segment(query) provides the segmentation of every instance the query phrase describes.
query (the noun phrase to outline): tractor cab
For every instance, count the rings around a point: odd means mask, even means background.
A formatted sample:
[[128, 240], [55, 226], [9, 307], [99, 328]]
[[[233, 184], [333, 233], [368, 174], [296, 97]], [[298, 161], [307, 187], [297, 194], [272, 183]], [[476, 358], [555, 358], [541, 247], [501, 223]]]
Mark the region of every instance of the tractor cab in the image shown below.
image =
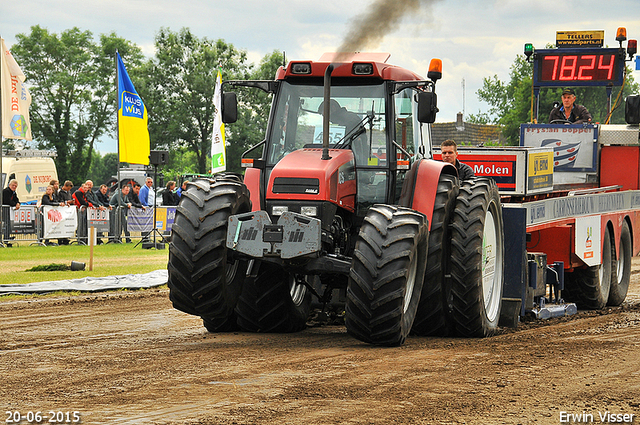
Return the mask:
[[[301, 212], [301, 200], [308, 200], [317, 213], [325, 202], [363, 217], [370, 206], [377, 203], [397, 204], [404, 179], [415, 156], [430, 157], [429, 127], [422, 124], [435, 121], [436, 103], [434, 88], [438, 73], [430, 73], [431, 81], [425, 81], [412, 72], [386, 63], [390, 55], [360, 53], [351, 56], [348, 61], [341, 61], [335, 54], [326, 54], [317, 62], [292, 62], [278, 71], [275, 81], [230, 81], [225, 83], [234, 86], [253, 86], [274, 94], [270, 124], [264, 141], [243, 154], [243, 166], [260, 170], [260, 204], [253, 209], [264, 209], [272, 216], [284, 210]], [[261, 158], [252, 158], [259, 146], [263, 146]], [[224, 101], [225, 108], [235, 109], [235, 102]], [[249, 180], [255, 171], [248, 171]], [[325, 78], [328, 68], [330, 76]], [[327, 148], [328, 156], [322, 152]], [[315, 211], [312, 207], [304, 211]]]

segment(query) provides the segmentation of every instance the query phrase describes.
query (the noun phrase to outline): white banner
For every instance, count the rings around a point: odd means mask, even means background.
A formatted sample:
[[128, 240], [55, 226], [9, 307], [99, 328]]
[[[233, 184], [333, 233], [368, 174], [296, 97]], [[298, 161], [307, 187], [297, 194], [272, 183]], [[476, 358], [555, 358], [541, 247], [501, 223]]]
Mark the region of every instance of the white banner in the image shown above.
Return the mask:
[[2, 136], [8, 139], [21, 139], [32, 140], [30, 124], [29, 109], [31, 102], [31, 95], [24, 84], [25, 76], [5, 44], [4, 39], [0, 39], [2, 49], [0, 63], [1, 103], [2, 115], [1, 120]]
[[75, 232], [77, 228], [77, 214], [75, 206], [43, 206], [43, 239], [58, 238], [71, 238], [75, 237]]
[[226, 169], [226, 150], [225, 127], [222, 121], [221, 105], [222, 99], [221, 89], [222, 83], [221, 73], [218, 69], [217, 79], [214, 94], [214, 107], [215, 111], [213, 131], [211, 157], [212, 155], [212, 174], [225, 171]]

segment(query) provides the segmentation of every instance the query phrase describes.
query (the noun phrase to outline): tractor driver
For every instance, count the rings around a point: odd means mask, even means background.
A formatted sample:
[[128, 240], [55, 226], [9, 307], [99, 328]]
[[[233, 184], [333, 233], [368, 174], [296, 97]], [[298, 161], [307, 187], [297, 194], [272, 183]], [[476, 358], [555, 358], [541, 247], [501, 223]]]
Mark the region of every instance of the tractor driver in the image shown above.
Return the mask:
[[459, 179], [460, 181], [472, 179], [475, 175], [473, 169], [469, 165], [462, 163], [458, 160], [457, 143], [453, 140], [449, 139], [444, 141], [441, 145], [441, 149], [442, 161], [449, 163], [455, 166], [458, 172]]
[[[331, 98], [330, 103], [330, 116], [329, 118], [331, 123], [345, 127], [345, 135], [347, 135], [353, 131], [362, 133], [350, 142], [356, 158], [356, 163], [361, 163], [363, 160], [366, 165], [368, 154], [368, 143], [364, 126], [363, 121], [358, 114], [347, 110], [345, 107], [341, 107], [339, 103], [335, 100]], [[324, 108], [324, 101], [322, 101], [318, 109], [318, 113], [323, 114]]]
[[561, 122], [578, 124], [586, 122], [591, 122], [592, 118], [586, 107], [575, 103], [576, 97], [574, 90], [570, 88], [565, 88], [562, 93], [562, 104], [552, 109], [549, 118], [549, 123], [560, 121]]

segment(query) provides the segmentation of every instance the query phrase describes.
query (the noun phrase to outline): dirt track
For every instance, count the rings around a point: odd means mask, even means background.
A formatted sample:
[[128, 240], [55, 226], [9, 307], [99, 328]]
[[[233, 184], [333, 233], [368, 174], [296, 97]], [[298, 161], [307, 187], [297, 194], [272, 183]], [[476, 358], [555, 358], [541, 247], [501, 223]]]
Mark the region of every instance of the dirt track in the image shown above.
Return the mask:
[[623, 307], [600, 312], [582, 312], [576, 317], [521, 324], [517, 331], [507, 330], [490, 339], [410, 338], [402, 348], [378, 348], [365, 345], [347, 335], [344, 326], [323, 326], [288, 335], [230, 333], [207, 334], [199, 319], [172, 309], [166, 289], [70, 297], [0, 301], [0, 398], [6, 424], [11, 415], [4, 411], [43, 412], [43, 423], [49, 420], [50, 412], [78, 412], [84, 424], [390, 424], [558, 424], [570, 414], [593, 414], [592, 423], [602, 423], [599, 414], [633, 414], [633, 423], [640, 424], [640, 259], [635, 258], [630, 293]]

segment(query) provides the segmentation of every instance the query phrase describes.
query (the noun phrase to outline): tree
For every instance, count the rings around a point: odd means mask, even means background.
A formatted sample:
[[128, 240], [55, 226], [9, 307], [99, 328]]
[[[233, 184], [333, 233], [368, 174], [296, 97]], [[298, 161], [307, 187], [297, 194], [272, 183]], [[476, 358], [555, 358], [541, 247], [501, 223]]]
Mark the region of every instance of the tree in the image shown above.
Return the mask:
[[246, 62], [246, 52], [236, 48], [222, 40], [199, 39], [186, 27], [176, 33], [162, 27], [155, 38], [156, 56], [145, 65], [146, 83], [139, 90], [148, 107], [150, 136], [152, 147], [174, 150], [178, 147], [185, 147], [196, 154], [198, 173], [206, 173], [211, 167], [207, 159], [210, 155], [214, 113], [213, 98], [218, 68], [222, 70], [223, 79], [246, 78], [248, 69]]
[[17, 42], [11, 49], [24, 71], [32, 94], [31, 117], [32, 131], [39, 148], [52, 149], [57, 152], [56, 165], [61, 180], [82, 181], [87, 177], [93, 156], [94, 146], [101, 136], [112, 131], [115, 127], [116, 114], [115, 67], [114, 55], [116, 48], [132, 67], [141, 62], [142, 54], [138, 47], [113, 33], [100, 36], [100, 43], [96, 44], [90, 31], [81, 31], [75, 27], [57, 35], [37, 25], [32, 27], [29, 35], [17, 34]]
[[[498, 124], [503, 126], [503, 135], [509, 144], [518, 145], [520, 133], [520, 124], [532, 121], [532, 79], [533, 65], [527, 62], [523, 55], [518, 55], [510, 69], [510, 82], [503, 82], [496, 75], [484, 79], [482, 88], [477, 91], [478, 98], [490, 105], [489, 111], [470, 116], [469, 122]], [[593, 122], [605, 122], [607, 118], [607, 95], [604, 87], [575, 87], [577, 103], [587, 106], [593, 118]], [[638, 92], [638, 85], [634, 80], [627, 67], [626, 83], [622, 88], [618, 87], [613, 89], [612, 103], [617, 98], [622, 106], [614, 110], [609, 123], [624, 123], [624, 99], [630, 94]], [[560, 102], [562, 88], [542, 87], [540, 91], [538, 105], [538, 122], [546, 123], [550, 112], [555, 102]]]

